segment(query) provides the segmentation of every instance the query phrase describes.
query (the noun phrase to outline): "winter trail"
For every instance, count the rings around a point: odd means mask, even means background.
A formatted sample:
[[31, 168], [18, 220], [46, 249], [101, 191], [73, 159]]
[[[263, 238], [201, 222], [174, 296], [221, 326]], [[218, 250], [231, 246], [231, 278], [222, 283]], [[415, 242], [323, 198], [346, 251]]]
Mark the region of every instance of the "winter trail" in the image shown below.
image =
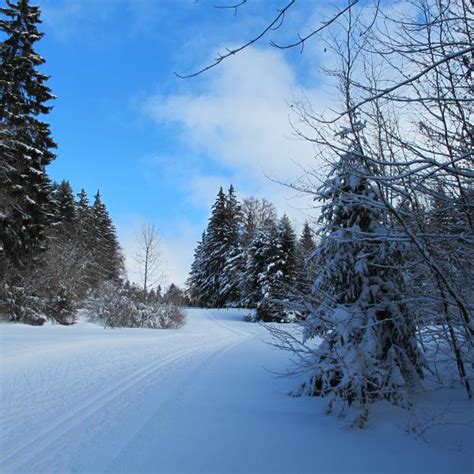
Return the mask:
[[334, 417], [324, 416], [322, 400], [289, 397], [288, 393], [299, 381], [275, 377], [274, 372], [285, 372], [289, 363], [288, 355], [267, 345], [269, 336], [263, 326], [243, 322], [244, 310], [188, 310], [188, 325], [182, 330], [105, 329], [82, 321], [74, 327], [48, 326], [36, 328], [21, 325], [5, 324], [0, 326], [1, 352], [0, 473], [27, 472], [89, 472], [227, 473], [384, 472], [470, 472], [472, 462], [468, 450], [442, 446], [442, 442], [427, 445], [406, 435], [401, 417], [389, 415], [363, 431], [348, 430]]

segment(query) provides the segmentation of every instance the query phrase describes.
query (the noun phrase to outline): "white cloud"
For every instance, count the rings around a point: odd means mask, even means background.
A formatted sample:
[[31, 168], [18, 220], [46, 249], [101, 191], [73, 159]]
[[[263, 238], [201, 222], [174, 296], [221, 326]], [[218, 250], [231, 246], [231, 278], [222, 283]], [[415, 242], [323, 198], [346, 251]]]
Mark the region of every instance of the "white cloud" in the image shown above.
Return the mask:
[[[268, 176], [283, 182], [290, 181], [302, 173], [296, 163], [306, 167], [314, 166], [313, 149], [310, 143], [295, 139], [289, 120], [291, 110], [288, 105], [292, 96], [302, 93], [314, 104], [323, 105], [322, 95], [316, 90], [302, 89], [299, 85], [297, 75], [279, 51], [271, 48], [265, 49], [250, 48], [200, 77], [196, 85], [195, 91], [168, 96], [154, 95], [146, 101], [145, 110], [158, 123], [174, 123], [179, 125], [182, 143], [197, 154], [202, 153], [228, 169], [239, 194], [255, 194], [264, 196], [277, 203], [280, 210], [295, 214], [293, 207], [304, 207], [303, 201], [288, 203], [288, 197], [296, 195], [293, 191], [269, 181]], [[214, 197], [219, 185], [226, 185], [225, 181], [218, 183], [214, 177], [201, 175], [194, 178], [190, 191], [192, 200], [204, 192], [207, 200], [209, 192]]]
[[[288, 104], [292, 96], [301, 93], [320, 108], [324, 106], [323, 94], [317, 90], [301, 89], [297, 75], [281, 53], [274, 49], [259, 49], [251, 48], [201, 77], [193, 84], [187, 81], [184, 85], [188, 92], [165, 96], [158, 94], [151, 97], [145, 102], [145, 111], [159, 124], [175, 124], [182, 148], [176, 151], [176, 160], [171, 156], [154, 158], [149, 165], [163, 167], [162, 171], [168, 174], [170, 162], [179, 168], [174, 172], [189, 203], [195, 207], [209, 210], [220, 186], [227, 188], [232, 183], [236, 187], [238, 196], [242, 198], [251, 195], [272, 200], [280, 213], [287, 212], [296, 224], [301, 224], [307, 217], [313, 201], [307, 196], [302, 196], [291, 189], [271, 180], [269, 176], [283, 182], [291, 181], [302, 174], [302, 167], [310, 168], [315, 167], [314, 151], [310, 143], [295, 139], [289, 120], [291, 110]], [[183, 284], [191, 264], [195, 246], [205, 225], [203, 221], [201, 229], [181, 227], [171, 239], [164, 237], [163, 244], [168, 262], [170, 279]], [[209, 156], [217, 166], [208, 165]], [[201, 156], [202, 163], [195, 160]], [[186, 157], [183, 163], [183, 149]]]

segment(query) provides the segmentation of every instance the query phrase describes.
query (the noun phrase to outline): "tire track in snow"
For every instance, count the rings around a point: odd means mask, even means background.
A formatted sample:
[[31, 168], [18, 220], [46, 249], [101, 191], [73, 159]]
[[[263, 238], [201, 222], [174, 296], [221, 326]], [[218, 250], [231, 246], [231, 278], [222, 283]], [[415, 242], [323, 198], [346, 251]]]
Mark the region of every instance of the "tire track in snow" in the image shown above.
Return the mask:
[[0, 462], [1, 470], [5, 472], [10, 472], [29, 464], [30, 461], [46, 450], [60, 438], [92, 416], [112, 401], [138, 384], [155, 372], [168, 366], [182, 359], [191, 354], [215, 345], [221, 345], [223, 341], [216, 344], [198, 344], [148, 364], [140, 370], [122, 379], [116, 384], [100, 392], [85, 402], [78, 405], [64, 416], [58, 419], [50, 426], [23, 442], [21, 446], [11, 452]]

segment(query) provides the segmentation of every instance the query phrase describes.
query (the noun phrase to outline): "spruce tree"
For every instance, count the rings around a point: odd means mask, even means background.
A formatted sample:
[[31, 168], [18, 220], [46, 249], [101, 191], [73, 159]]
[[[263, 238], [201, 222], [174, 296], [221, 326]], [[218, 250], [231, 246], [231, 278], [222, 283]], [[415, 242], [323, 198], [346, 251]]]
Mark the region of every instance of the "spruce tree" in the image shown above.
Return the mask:
[[379, 205], [380, 195], [368, 178], [374, 171], [365, 164], [361, 150], [354, 145], [336, 163], [321, 190], [319, 199], [323, 204], [321, 218], [323, 225], [321, 241], [316, 251], [317, 261], [320, 271], [313, 285], [313, 309], [305, 324], [305, 340], [320, 336], [324, 340], [317, 349], [314, 374], [303, 387], [303, 392], [313, 395], [329, 397], [328, 412], [338, 404], [343, 415], [349, 407], [355, 409], [354, 425], [362, 426], [367, 419], [369, 404], [378, 399], [384, 399], [405, 406], [409, 403], [409, 391], [416, 386], [422, 376], [423, 360], [415, 338], [415, 323], [404, 302], [404, 280], [402, 272], [403, 262], [401, 250], [396, 243], [390, 240], [390, 230]]
[[92, 243], [94, 255], [94, 266], [96, 270], [96, 274], [90, 276], [93, 277], [92, 284], [94, 286], [105, 281], [116, 281], [120, 279], [124, 271], [124, 266], [123, 259], [115, 228], [106, 208], [105, 204], [101, 200], [100, 192], [97, 191], [91, 211], [92, 237]]
[[239, 275], [241, 270], [240, 249], [240, 232], [241, 214], [240, 205], [236, 199], [234, 187], [230, 186], [227, 196], [221, 187], [211, 211], [211, 215], [205, 235], [198, 247], [188, 283], [190, 294], [193, 300], [204, 306], [221, 307], [228, 303], [235, 303], [239, 298]]
[[28, 266], [33, 262], [44, 247], [44, 236], [51, 210], [50, 193], [50, 183], [45, 171], [46, 167], [55, 157], [52, 151], [56, 146], [52, 138], [49, 125], [38, 118], [49, 113], [52, 107], [46, 104], [54, 97], [46, 83], [48, 77], [37, 69], [46, 61], [34, 51], [34, 44], [44, 36], [37, 30], [37, 24], [41, 23], [39, 7], [31, 6], [28, 0], [11, 1], [7, 0], [6, 7], [1, 8], [0, 30], [7, 38], [0, 43], [0, 174], [1, 201], [0, 251], [3, 258], [2, 269], [6, 269], [6, 260], [16, 268]]
[[195, 250], [193, 263], [192, 263], [189, 277], [186, 283], [187, 285], [188, 293], [191, 300], [192, 304], [202, 306], [207, 306], [206, 296], [204, 291], [203, 284], [205, 281], [205, 249], [206, 233], [203, 231], [202, 237]]
[[300, 295], [309, 294], [311, 285], [316, 275], [316, 267], [312, 256], [316, 246], [312, 230], [307, 221], [304, 224], [300, 238], [297, 244], [297, 283], [296, 288]]
[[77, 195], [77, 199], [76, 208], [79, 224], [81, 228], [89, 226], [90, 227], [91, 212], [90, 207], [90, 203], [86, 191], [82, 189]]
[[78, 244], [86, 253], [91, 254], [93, 247], [93, 221], [92, 210], [90, 204], [89, 199], [85, 190], [83, 188], [77, 195], [76, 205], [77, 225], [77, 238]]
[[267, 233], [267, 240], [262, 252], [265, 257], [265, 268], [259, 275], [259, 283], [261, 286], [261, 300], [258, 302], [256, 314], [257, 320], [282, 322], [287, 320], [287, 311], [285, 305], [295, 285], [296, 275], [296, 235], [288, 218], [285, 214], [279, 222], [275, 232]]
[[240, 242], [236, 241], [234, 245], [230, 246], [226, 253], [225, 263], [222, 272], [222, 276], [220, 288], [220, 296], [224, 304], [237, 307], [242, 305], [241, 283], [244, 270], [244, 266], [245, 262], [243, 250]]
[[286, 287], [292, 287], [295, 283], [297, 260], [296, 262], [297, 245], [295, 232], [287, 215], [285, 214], [280, 220], [278, 228], [278, 243], [280, 262], [280, 268], [283, 275], [282, 285]]
[[231, 184], [226, 197], [226, 212], [225, 221], [224, 246], [222, 250], [224, 254], [224, 265], [222, 269], [222, 275], [220, 287], [220, 299], [225, 304], [239, 305], [240, 297], [240, 284], [241, 274], [243, 270], [243, 259], [241, 241], [242, 227], [242, 212], [240, 204], [237, 200], [234, 187]]
[[52, 225], [53, 227], [53, 233], [71, 237], [76, 230], [77, 222], [78, 219], [76, 205], [74, 198], [73, 191], [68, 180], [64, 180], [59, 184], [53, 185], [52, 195], [54, 206], [54, 216]]
[[96, 265], [95, 250], [96, 240], [94, 233], [93, 214], [89, 199], [85, 190], [82, 189], [77, 195], [77, 199], [75, 204], [77, 220], [76, 228], [74, 237], [74, 241], [80, 255], [84, 269], [84, 276], [79, 294], [80, 300], [86, 295], [87, 291], [96, 286], [98, 282], [98, 269]]
[[206, 234], [206, 238], [203, 249], [203, 280], [201, 283], [203, 293], [202, 298], [206, 305], [213, 307], [219, 307], [223, 305], [223, 301], [220, 290], [223, 269], [225, 264], [226, 228], [227, 206], [227, 199], [221, 186], [212, 209]]
[[307, 221], [305, 221], [298, 245], [301, 250], [301, 253], [307, 256], [311, 255], [315, 248], [315, 241], [313, 236], [313, 232]]
[[268, 221], [266, 225], [261, 228], [257, 232], [246, 251], [246, 256], [245, 267], [242, 280], [242, 286], [243, 304], [248, 307], [252, 308], [256, 308], [262, 300], [264, 295], [263, 290], [263, 278], [276, 251], [276, 222]]

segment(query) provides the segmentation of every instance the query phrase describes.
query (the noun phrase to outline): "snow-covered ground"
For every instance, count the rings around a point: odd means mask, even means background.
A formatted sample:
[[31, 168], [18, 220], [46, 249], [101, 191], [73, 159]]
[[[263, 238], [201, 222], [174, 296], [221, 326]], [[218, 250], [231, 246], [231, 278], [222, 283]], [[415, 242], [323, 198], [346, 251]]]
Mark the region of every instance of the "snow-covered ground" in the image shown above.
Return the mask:
[[[188, 310], [188, 325], [182, 330], [108, 329], [83, 321], [72, 327], [53, 325], [34, 327], [17, 324], [1, 324], [1, 365], [0, 472], [62, 472], [253, 473], [318, 473], [341, 472], [411, 473], [420, 472], [469, 473], [473, 471], [472, 431], [468, 425], [472, 407], [460, 391], [449, 392], [450, 403], [440, 417], [432, 420], [430, 408], [438, 408], [447, 395], [438, 391], [423, 396], [422, 407], [413, 414], [381, 404], [376, 407], [370, 423], [365, 430], [351, 430], [334, 417], [323, 414], [324, 401], [316, 398], [291, 398], [287, 393], [298, 384], [296, 380], [276, 377], [272, 372], [284, 372], [288, 365], [288, 354], [276, 350], [265, 343], [269, 336], [263, 327], [242, 321], [243, 312], [234, 310]], [[424, 434], [425, 441], [406, 432], [406, 427], [430, 427]]]

